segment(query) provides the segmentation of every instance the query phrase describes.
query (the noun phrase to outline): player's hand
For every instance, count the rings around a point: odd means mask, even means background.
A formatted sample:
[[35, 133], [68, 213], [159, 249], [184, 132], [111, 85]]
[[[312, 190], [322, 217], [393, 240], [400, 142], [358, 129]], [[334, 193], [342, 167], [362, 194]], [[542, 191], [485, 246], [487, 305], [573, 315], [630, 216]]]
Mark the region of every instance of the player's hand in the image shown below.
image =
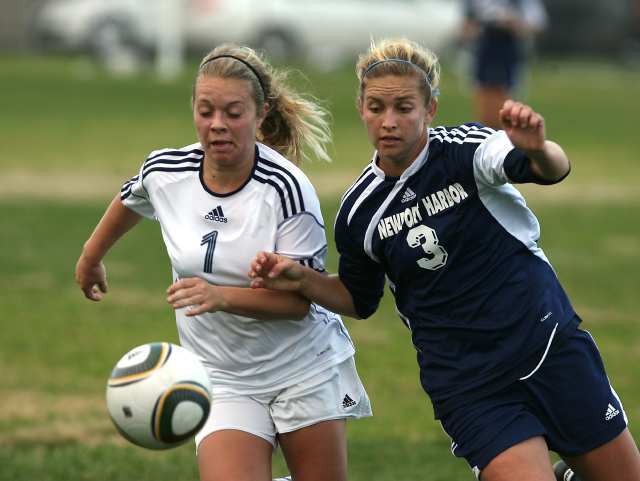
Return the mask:
[[504, 130], [515, 147], [527, 152], [539, 152], [543, 150], [546, 137], [544, 120], [542, 116], [533, 110], [530, 106], [511, 100], [507, 100], [499, 112], [499, 118]]
[[220, 310], [224, 310], [225, 303], [221, 288], [212, 284], [201, 278], [194, 277], [181, 279], [172, 284], [167, 290], [167, 301], [175, 309], [187, 307], [186, 316], [193, 316], [208, 312], [215, 312]]
[[90, 261], [82, 255], [81, 255], [77, 262], [75, 272], [75, 280], [83, 292], [86, 298], [95, 301], [100, 301], [104, 296], [108, 289], [106, 277], [106, 269], [102, 261], [94, 262]]
[[298, 263], [289, 258], [269, 252], [259, 252], [251, 263], [251, 269], [249, 273], [252, 288], [265, 288], [277, 290], [292, 291], [300, 291], [302, 283], [304, 279], [304, 268]]

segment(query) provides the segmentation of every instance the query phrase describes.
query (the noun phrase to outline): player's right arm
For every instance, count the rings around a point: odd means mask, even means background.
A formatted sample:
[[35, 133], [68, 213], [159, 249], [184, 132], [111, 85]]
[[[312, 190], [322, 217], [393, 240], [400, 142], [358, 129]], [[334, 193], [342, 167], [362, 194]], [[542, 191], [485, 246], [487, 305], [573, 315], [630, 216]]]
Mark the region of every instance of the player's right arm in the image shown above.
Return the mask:
[[112, 201], [88, 240], [84, 244], [82, 252], [77, 262], [75, 272], [75, 280], [87, 298], [94, 301], [100, 301], [107, 291], [106, 271], [102, 260], [108, 251], [115, 243], [121, 237], [139, 222], [142, 216], [123, 205], [118, 194]]
[[324, 307], [333, 312], [346, 315], [355, 318], [360, 318], [356, 311], [352, 295], [337, 275], [329, 275], [312, 269], [283, 256], [269, 252], [260, 252], [253, 260], [249, 274], [252, 288], [266, 288], [276, 290], [297, 292], [311, 301]]

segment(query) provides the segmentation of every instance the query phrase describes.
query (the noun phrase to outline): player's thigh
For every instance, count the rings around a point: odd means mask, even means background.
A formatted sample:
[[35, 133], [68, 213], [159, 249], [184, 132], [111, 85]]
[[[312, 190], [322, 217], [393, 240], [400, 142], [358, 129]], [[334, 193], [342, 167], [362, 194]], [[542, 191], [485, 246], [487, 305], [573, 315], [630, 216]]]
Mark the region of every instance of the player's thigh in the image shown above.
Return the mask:
[[239, 396], [232, 398], [214, 399], [209, 417], [201, 430], [196, 436], [196, 442], [201, 481], [265, 481], [271, 479], [271, 457], [275, 443], [275, 426], [272, 420], [268, 404], [253, 397], [245, 396]]
[[245, 432], [262, 438], [274, 447], [276, 443], [276, 428], [272, 419], [268, 401], [260, 400], [254, 397], [241, 395], [231, 398], [213, 399], [210, 414], [201, 430], [195, 435], [196, 449], [197, 451], [203, 440], [214, 432], [231, 429]]
[[201, 481], [271, 481], [271, 465], [273, 446], [265, 439], [249, 433], [233, 429], [217, 431], [206, 437], [200, 444], [198, 448], [198, 463]]
[[579, 456], [562, 456], [568, 465], [576, 472], [583, 481], [606, 481], [610, 480], [623, 481], [640, 481], [640, 455], [636, 443], [627, 428], [622, 433], [612, 440], [597, 448]]
[[296, 481], [347, 481], [347, 460], [346, 421], [342, 419], [336, 419], [322, 422], [290, 432], [279, 435], [281, 447], [291, 474]]
[[553, 470], [549, 457], [549, 452], [544, 437], [536, 436], [510, 447], [493, 458], [480, 474], [480, 481], [555, 481]]

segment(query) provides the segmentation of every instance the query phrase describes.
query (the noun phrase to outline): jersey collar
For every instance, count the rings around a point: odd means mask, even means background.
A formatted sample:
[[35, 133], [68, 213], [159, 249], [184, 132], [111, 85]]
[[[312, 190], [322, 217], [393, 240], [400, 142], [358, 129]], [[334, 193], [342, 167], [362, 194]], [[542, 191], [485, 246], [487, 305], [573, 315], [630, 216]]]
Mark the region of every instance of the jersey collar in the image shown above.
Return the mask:
[[[226, 193], [219, 193], [215, 192], [208, 188], [204, 180], [204, 156], [200, 166], [199, 173], [199, 177], [201, 185], [204, 190], [211, 195], [215, 197], [227, 197], [233, 195], [238, 192], [242, 190], [252, 179], [255, 173], [256, 168], [260, 155], [258, 146], [257, 141], [255, 147], [254, 161], [252, 169], [249, 175], [246, 179], [236, 190]], [[204, 155], [204, 148], [203, 153]]]
[[398, 177], [386, 176], [385, 172], [377, 165], [378, 155], [377, 149], [374, 153], [371, 162], [372, 169], [376, 176], [384, 180], [395, 181], [399, 180], [403, 181], [410, 177], [425, 165], [428, 159], [430, 141], [432, 137], [429, 135], [425, 146], [405, 171]]

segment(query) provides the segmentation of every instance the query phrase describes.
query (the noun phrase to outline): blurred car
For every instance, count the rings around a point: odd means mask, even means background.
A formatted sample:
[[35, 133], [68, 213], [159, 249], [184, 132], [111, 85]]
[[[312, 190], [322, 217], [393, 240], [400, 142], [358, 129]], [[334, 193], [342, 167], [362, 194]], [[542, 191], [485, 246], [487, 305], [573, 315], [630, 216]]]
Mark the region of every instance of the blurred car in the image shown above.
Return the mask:
[[[458, 33], [462, 16], [461, 1], [455, 0], [173, 0], [182, 3], [184, 41], [188, 50], [202, 53], [223, 42], [247, 44], [264, 49], [272, 59], [286, 59], [299, 57], [321, 66], [329, 67], [345, 60], [353, 61], [356, 53], [365, 49], [372, 37], [405, 36], [424, 44], [437, 52], [449, 45]], [[44, 3], [36, 15], [33, 30], [39, 45], [63, 50], [101, 52], [116, 45], [136, 52], [153, 53], [160, 32], [157, 3], [138, 0], [51, 0]]]

